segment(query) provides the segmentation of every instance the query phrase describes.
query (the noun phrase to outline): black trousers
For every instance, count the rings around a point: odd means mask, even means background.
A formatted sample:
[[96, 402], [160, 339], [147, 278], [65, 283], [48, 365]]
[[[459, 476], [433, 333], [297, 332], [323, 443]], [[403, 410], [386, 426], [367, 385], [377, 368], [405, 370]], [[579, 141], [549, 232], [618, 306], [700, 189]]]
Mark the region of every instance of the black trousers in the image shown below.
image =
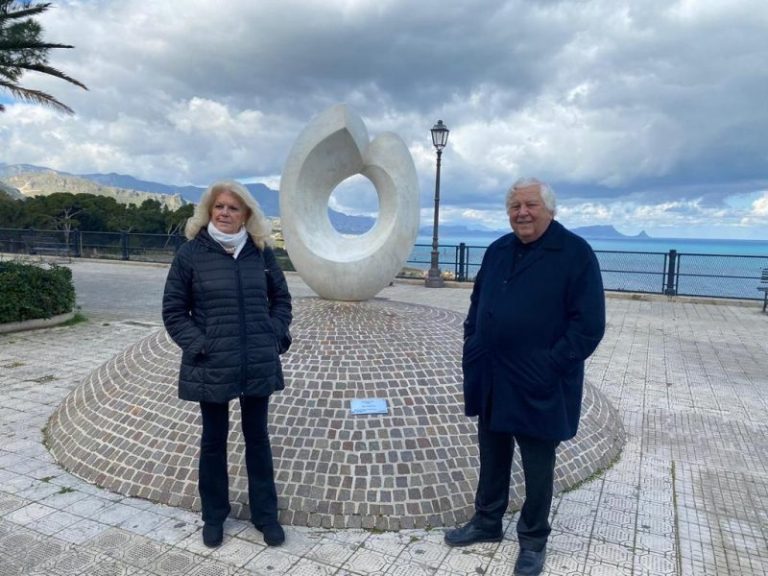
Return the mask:
[[554, 470], [558, 441], [541, 439], [489, 430], [481, 418], [478, 424], [478, 434], [480, 457], [480, 473], [475, 502], [476, 513], [473, 522], [478, 526], [494, 531], [501, 529], [503, 515], [508, 507], [511, 469], [515, 443], [520, 447], [525, 484], [525, 499], [517, 525], [517, 534], [521, 549], [540, 551], [545, 545], [551, 530], [549, 519], [553, 494]]
[[[274, 479], [272, 456], [267, 424], [268, 408], [268, 397], [240, 397], [242, 419], [241, 424], [245, 442], [245, 457], [248, 480], [248, 490], [251, 519], [255, 525], [260, 526], [277, 521], [277, 497]], [[229, 428], [229, 404], [220, 404], [200, 402], [202, 418], [202, 433], [199, 463], [199, 490], [202, 506], [202, 518], [205, 523], [217, 525], [222, 524], [230, 512], [227, 455], [227, 440]]]

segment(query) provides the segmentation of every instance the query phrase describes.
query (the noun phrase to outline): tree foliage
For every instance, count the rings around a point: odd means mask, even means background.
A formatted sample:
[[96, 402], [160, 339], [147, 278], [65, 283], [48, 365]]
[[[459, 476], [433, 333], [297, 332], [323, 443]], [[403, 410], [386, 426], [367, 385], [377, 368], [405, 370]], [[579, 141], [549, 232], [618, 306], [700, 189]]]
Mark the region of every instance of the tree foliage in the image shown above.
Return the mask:
[[187, 204], [174, 211], [162, 206], [159, 201], [147, 199], [141, 205], [129, 204], [120, 204], [113, 198], [88, 194], [56, 193], [46, 196], [38, 196], [25, 199], [14, 200], [0, 192], [0, 228], [23, 228], [52, 229], [68, 231], [75, 230], [98, 232], [126, 232], [156, 234], [169, 234], [183, 231], [184, 225], [194, 210], [194, 205]]
[[[46, 105], [70, 114], [75, 112], [51, 95], [43, 91], [26, 88], [19, 83], [23, 74], [29, 71], [45, 74], [61, 79], [87, 90], [85, 85], [48, 64], [48, 54], [51, 49], [62, 48], [73, 48], [73, 46], [46, 42], [42, 39], [43, 31], [42, 27], [33, 17], [44, 12], [50, 7], [51, 3], [34, 4], [32, 0], [0, 0], [0, 88], [4, 89], [20, 100]], [[0, 103], [0, 113], [5, 109]]]

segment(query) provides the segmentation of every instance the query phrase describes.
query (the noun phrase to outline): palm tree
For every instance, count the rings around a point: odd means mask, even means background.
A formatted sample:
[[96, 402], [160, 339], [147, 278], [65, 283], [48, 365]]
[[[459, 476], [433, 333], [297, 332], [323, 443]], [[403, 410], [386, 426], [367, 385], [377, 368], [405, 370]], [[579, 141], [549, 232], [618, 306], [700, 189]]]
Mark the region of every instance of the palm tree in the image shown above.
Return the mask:
[[[52, 3], [46, 3], [33, 5], [31, 0], [0, 0], [0, 88], [8, 91], [15, 97], [21, 100], [49, 106], [72, 115], [73, 110], [46, 92], [22, 87], [18, 82], [21, 76], [27, 71], [38, 72], [59, 78], [87, 90], [85, 85], [55, 68], [48, 65], [48, 50], [56, 48], [74, 48], [69, 45], [48, 43], [41, 40], [42, 26], [31, 17], [46, 11]], [[0, 103], [0, 112], [4, 111], [4, 107]]]

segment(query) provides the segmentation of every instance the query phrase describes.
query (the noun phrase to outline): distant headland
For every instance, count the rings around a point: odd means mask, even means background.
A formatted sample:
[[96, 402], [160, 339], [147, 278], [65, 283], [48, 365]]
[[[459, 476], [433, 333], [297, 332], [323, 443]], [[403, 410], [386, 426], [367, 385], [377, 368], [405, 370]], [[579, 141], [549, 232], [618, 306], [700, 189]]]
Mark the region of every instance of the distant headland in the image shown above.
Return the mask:
[[[651, 237], [644, 231], [634, 235], [627, 235], [620, 232], [611, 225], [597, 225], [573, 228], [570, 230], [580, 236], [590, 239], [647, 239]], [[457, 238], [465, 237], [470, 238], [484, 237], [493, 238], [499, 237], [509, 232], [509, 229], [503, 230], [478, 230], [459, 225], [441, 225], [439, 229], [439, 235]], [[433, 229], [429, 226], [423, 226], [418, 233], [422, 236], [431, 236]]]
[[651, 237], [644, 231], [642, 231], [635, 235], [627, 235], [620, 232], [611, 225], [596, 225], [592, 226], [588, 226], [575, 228], [571, 229], [575, 233], [585, 238], [602, 239], [619, 239], [623, 238], [642, 239], [647, 239]]

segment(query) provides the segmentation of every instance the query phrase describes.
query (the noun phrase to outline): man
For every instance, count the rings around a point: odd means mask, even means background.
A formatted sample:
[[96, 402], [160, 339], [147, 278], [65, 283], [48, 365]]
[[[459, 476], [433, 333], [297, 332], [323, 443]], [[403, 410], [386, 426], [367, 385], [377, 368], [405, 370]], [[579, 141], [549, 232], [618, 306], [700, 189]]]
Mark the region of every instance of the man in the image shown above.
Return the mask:
[[502, 540], [502, 519], [508, 504], [511, 467], [515, 443], [520, 449], [525, 481], [525, 499], [517, 526], [520, 551], [513, 573], [517, 576], [540, 575], [545, 561], [553, 487], [556, 448], [560, 442], [576, 435], [580, 415], [585, 360], [596, 349], [605, 331], [605, 300], [598, 262], [589, 244], [554, 220], [556, 205], [553, 189], [536, 179], [517, 180], [507, 194], [506, 205], [513, 233], [503, 236], [488, 247], [474, 285], [468, 316], [464, 325], [464, 385], [466, 415], [478, 417], [480, 469], [473, 519], [466, 525], [446, 532], [445, 542], [453, 547], [482, 542], [493, 542]]

